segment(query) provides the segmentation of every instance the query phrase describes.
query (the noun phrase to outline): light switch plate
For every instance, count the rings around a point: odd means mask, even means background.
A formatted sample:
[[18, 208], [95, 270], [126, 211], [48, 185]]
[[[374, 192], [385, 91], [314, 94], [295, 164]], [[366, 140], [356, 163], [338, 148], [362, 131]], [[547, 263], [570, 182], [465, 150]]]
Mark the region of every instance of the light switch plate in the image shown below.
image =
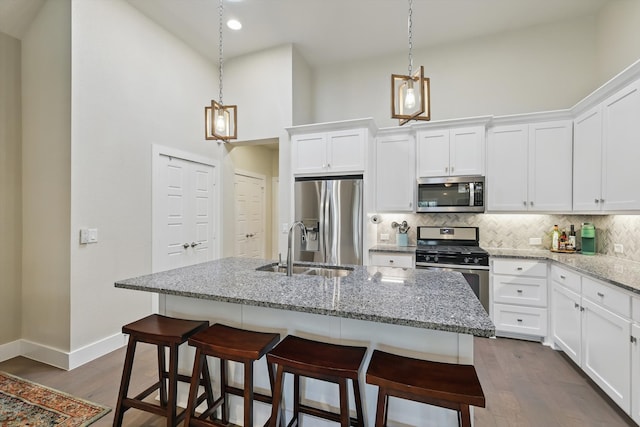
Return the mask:
[[530, 238], [529, 239], [529, 244], [532, 245], [541, 245], [542, 243], [542, 242], [541, 238], [537, 237], [532, 237]]
[[80, 229], [80, 243], [83, 244], [97, 243], [98, 241], [98, 229], [96, 228], [84, 228]]
[[623, 245], [621, 244], [614, 244], [614, 252], [617, 253], [621, 253], [621, 255], [624, 251]]
[[380, 241], [389, 241], [389, 234], [387, 233], [381, 233], [380, 236]]

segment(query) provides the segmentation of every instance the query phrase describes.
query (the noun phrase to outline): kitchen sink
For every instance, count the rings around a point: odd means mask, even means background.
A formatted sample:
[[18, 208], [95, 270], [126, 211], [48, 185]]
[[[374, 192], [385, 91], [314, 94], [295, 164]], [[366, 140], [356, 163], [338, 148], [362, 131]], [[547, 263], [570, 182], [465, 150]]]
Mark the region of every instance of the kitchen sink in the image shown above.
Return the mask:
[[[352, 272], [354, 268], [342, 266], [319, 266], [304, 264], [293, 264], [292, 274], [311, 275], [320, 276], [328, 278], [344, 277]], [[262, 271], [280, 273], [286, 273], [287, 269], [286, 265], [282, 265], [277, 263], [274, 263], [259, 267], [258, 266], [257, 271]]]

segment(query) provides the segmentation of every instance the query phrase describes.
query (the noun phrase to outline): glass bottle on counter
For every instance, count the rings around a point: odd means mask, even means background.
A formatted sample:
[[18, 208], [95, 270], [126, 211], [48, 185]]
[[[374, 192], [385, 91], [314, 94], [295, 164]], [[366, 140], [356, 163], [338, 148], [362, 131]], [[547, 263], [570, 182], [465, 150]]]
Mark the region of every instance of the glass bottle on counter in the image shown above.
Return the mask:
[[551, 250], [554, 251], [558, 251], [559, 249], [560, 237], [560, 233], [558, 227], [558, 225], [554, 225], [554, 227], [552, 233], [552, 241]]
[[576, 234], [575, 229], [573, 224], [570, 225], [569, 239], [568, 243], [569, 249], [574, 250], [576, 249]]

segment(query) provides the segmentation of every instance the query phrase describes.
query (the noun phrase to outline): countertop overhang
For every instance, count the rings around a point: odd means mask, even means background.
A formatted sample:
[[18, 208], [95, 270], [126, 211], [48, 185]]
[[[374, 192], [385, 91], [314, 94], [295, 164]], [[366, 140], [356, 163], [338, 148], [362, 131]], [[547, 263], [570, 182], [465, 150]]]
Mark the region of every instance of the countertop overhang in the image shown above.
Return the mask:
[[339, 278], [329, 278], [307, 275], [294, 275], [288, 278], [285, 274], [255, 270], [275, 260], [239, 258], [226, 258], [217, 260], [115, 282], [115, 287], [133, 290], [250, 305], [385, 323], [487, 337], [495, 336], [495, 326], [462, 275], [456, 272], [392, 268], [371, 266], [351, 266], [354, 270], [347, 276]]

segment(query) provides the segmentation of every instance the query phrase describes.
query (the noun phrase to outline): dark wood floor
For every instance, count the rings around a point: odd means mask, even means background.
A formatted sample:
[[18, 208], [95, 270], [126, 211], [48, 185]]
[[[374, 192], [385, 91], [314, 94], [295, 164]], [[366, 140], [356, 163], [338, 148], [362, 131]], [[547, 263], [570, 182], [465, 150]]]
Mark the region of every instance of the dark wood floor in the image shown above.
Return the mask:
[[[610, 427], [636, 425], [611, 403], [561, 354], [537, 343], [507, 339], [477, 339], [475, 341], [475, 361], [478, 374], [486, 396], [487, 408], [475, 408], [475, 425], [479, 427], [518, 426], [579, 426], [583, 427], [596, 426]], [[113, 408], [115, 407], [125, 349], [121, 349], [69, 372], [61, 370], [23, 358], [16, 358], [0, 363], [1, 370]], [[140, 391], [155, 378], [155, 351], [153, 347], [140, 345], [134, 370], [136, 376], [132, 382], [132, 392]], [[165, 426], [162, 418], [130, 409], [125, 416], [125, 425], [130, 426]], [[98, 427], [111, 425], [114, 416], [113, 411], [93, 425]], [[139, 385], [139, 390], [133, 390], [134, 385]]]

